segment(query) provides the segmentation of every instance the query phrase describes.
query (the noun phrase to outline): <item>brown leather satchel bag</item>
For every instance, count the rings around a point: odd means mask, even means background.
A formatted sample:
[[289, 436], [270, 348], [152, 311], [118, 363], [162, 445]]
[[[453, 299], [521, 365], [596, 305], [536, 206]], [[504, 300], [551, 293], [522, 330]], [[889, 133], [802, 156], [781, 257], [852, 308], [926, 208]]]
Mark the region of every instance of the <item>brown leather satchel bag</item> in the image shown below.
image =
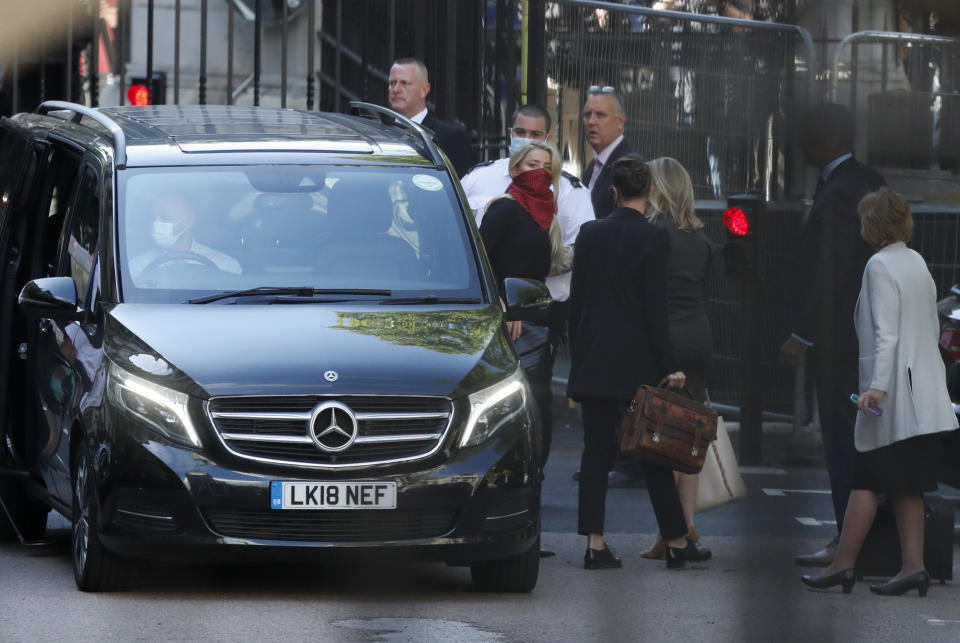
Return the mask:
[[710, 443], [717, 437], [717, 412], [693, 399], [668, 390], [664, 387], [665, 379], [659, 387], [641, 386], [629, 405], [621, 426], [621, 451], [638, 453], [644, 460], [656, 463], [684, 473], [698, 473], [702, 469]]

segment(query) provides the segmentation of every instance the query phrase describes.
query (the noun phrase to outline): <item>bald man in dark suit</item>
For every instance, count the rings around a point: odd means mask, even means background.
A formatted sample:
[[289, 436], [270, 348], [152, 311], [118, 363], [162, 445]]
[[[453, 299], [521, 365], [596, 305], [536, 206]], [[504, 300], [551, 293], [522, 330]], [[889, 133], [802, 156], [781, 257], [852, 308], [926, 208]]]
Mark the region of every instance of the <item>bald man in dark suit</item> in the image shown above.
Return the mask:
[[422, 61], [414, 58], [403, 58], [397, 60], [391, 68], [389, 78], [389, 100], [391, 108], [405, 117], [425, 127], [433, 133], [440, 148], [447, 156], [459, 176], [463, 176], [474, 166], [474, 158], [465, 129], [459, 125], [442, 120], [427, 108], [425, 100], [431, 88], [426, 67]]

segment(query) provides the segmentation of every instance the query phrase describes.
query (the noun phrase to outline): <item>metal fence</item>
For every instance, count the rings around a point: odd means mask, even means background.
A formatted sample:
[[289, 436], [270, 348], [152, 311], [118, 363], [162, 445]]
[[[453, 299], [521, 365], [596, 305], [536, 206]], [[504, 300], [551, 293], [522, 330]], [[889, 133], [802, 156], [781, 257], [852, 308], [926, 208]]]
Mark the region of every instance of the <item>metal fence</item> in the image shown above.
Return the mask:
[[837, 45], [832, 66], [832, 98], [848, 105], [857, 116], [860, 124], [857, 143], [858, 155], [873, 166], [925, 171], [934, 170], [960, 172], [960, 39], [933, 35], [877, 31], [862, 31], [848, 35]]
[[317, 104], [316, 69], [317, 65], [316, 20], [318, 0], [213, 0], [174, 0], [163, 2], [152, 0], [50, 0], [37, 15], [55, 37], [41, 42], [27, 36], [13, 44], [15, 54], [8, 60], [0, 60], [0, 114], [29, 110], [46, 99], [66, 99], [94, 106], [123, 104], [134, 76], [149, 83], [152, 103], [201, 104], [260, 104], [266, 93], [274, 105], [315, 109]]
[[[423, 60], [427, 67], [432, 88], [427, 98], [429, 106], [446, 119], [462, 121], [473, 135], [483, 130], [493, 110], [484, 77], [491, 48], [484, 45], [488, 24], [486, 3], [443, 0], [318, 0], [322, 15], [319, 33], [321, 63], [318, 73], [320, 84], [320, 110], [346, 112], [350, 100], [361, 100], [385, 105], [388, 95], [388, 75], [392, 63], [396, 58], [414, 57]], [[497, 0], [497, 4], [516, 6], [516, 1]]]
[[801, 26], [752, 21], [583, 0], [566, 0], [547, 4], [547, 69], [551, 87], [551, 103], [560, 124], [557, 140], [565, 159], [576, 168], [590, 156], [580, 135], [579, 116], [589, 85], [611, 85], [622, 95], [627, 115], [626, 137], [648, 158], [666, 155], [678, 159], [690, 172], [698, 198], [722, 198], [729, 194], [756, 191], [774, 200], [803, 192], [802, 171], [789, 137], [788, 124], [796, 108], [807, 104], [815, 54], [811, 37]]

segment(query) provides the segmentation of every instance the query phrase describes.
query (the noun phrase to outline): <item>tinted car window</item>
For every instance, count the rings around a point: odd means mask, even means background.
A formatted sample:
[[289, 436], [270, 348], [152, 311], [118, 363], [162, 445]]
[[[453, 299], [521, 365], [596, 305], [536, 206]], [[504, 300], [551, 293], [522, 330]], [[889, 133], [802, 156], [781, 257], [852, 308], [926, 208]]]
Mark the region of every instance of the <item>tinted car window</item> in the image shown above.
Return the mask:
[[95, 251], [98, 238], [100, 205], [99, 189], [96, 172], [88, 166], [84, 169], [76, 198], [74, 210], [71, 216], [66, 244], [67, 273], [74, 279], [78, 294], [82, 301], [86, 294], [95, 258]]
[[343, 289], [388, 289], [402, 296], [481, 297], [475, 257], [452, 185], [443, 173], [417, 168], [355, 166], [250, 166], [242, 167], [164, 168], [131, 169], [120, 173], [120, 210], [121, 274], [124, 301], [184, 301], [204, 293], [269, 286], [286, 286]]

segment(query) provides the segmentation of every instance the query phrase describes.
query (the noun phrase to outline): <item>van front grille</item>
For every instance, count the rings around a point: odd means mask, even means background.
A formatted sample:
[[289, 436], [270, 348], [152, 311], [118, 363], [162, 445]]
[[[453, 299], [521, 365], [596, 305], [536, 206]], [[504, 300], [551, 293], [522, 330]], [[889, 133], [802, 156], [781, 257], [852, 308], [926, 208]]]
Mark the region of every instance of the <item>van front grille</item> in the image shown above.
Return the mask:
[[[333, 469], [412, 460], [427, 457], [439, 449], [452, 423], [453, 409], [451, 402], [445, 398], [393, 396], [263, 396], [259, 397], [216, 397], [207, 402], [207, 411], [220, 440], [229, 451], [241, 457], [271, 463]], [[332, 404], [344, 411], [335, 417], [343, 430], [328, 436], [321, 435], [331, 422], [330, 415], [321, 415]], [[356, 431], [349, 420], [343, 420], [349, 416], [355, 417]]]

